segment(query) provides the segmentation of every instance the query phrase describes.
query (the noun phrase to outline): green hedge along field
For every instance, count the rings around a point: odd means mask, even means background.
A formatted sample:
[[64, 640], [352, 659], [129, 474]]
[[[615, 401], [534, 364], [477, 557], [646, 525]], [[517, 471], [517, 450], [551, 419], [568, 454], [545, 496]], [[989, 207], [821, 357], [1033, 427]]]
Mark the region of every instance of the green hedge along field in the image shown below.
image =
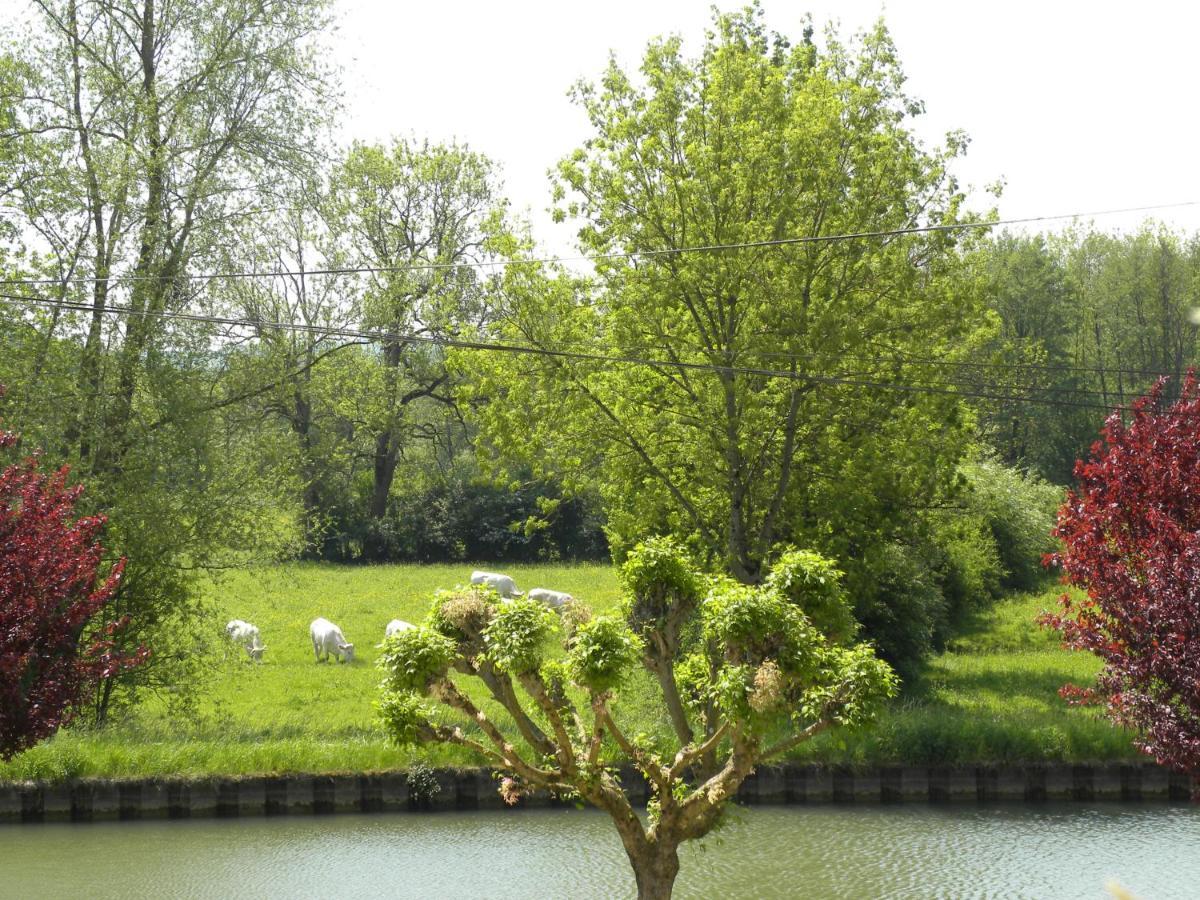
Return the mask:
[[[474, 760], [450, 747], [408, 752], [391, 746], [376, 722], [374, 708], [380, 674], [375, 666], [386, 623], [393, 618], [422, 622], [433, 591], [468, 581], [472, 565], [403, 565], [360, 567], [296, 563], [229, 575], [211, 586], [213, 640], [208, 678], [194, 710], [181, 709], [167, 697], [151, 697], [101, 732], [75, 727], [0, 767], [0, 779], [374, 771], [402, 768], [419, 759], [433, 765], [474, 764]], [[1098, 667], [1094, 658], [1060, 649], [1053, 635], [1041, 631], [1032, 619], [1053, 604], [1056, 586], [1006, 599], [978, 618], [874, 724], [858, 731], [826, 734], [795, 754], [798, 759], [840, 764], [949, 763], [1116, 759], [1134, 756], [1129, 736], [1108, 724], [1095, 710], [1068, 708], [1056, 693], [1063, 682], [1087, 683]], [[542, 586], [569, 592], [602, 610], [615, 605], [620, 594], [610, 565], [536, 566], [503, 566], [522, 590]], [[658, 703], [656, 687], [647, 676], [626, 686], [619, 704], [631, 733], [661, 734], [669, 727]], [[338, 623], [357, 650], [354, 664], [315, 663], [308, 632], [309, 622], [319, 615]], [[259, 666], [224, 639], [223, 625], [233, 617], [257, 624], [267, 649]], [[504, 711], [484, 703], [504, 727]]]

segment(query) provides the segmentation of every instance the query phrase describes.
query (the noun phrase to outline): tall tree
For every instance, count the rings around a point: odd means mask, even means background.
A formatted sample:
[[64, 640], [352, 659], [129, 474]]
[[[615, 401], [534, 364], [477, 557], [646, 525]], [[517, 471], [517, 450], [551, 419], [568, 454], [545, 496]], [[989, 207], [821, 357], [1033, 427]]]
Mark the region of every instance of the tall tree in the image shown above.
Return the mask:
[[978, 393], [997, 398], [978, 400], [980, 430], [1005, 464], [1030, 468], [1060, 484], [1068, 479], [1075, 458], [1090, 440], [1101, 412], [1087, 407], [1101, 404], [1102, 396], [1091, 391], [1093, 379], [1083, 368], [1076, 355], [1083, 316], [1078, 287], [1068, 270], [1060, 242], [1055, 245], [1041, 236], [1021, 237], [1005, 234], [989, 242], [972, 257], [979, 263], [984, 295], [999, 324], [994, 334], [976, 345], [970, 366], [942, 368], [939, 373], [957, 378]]
[[[313, 166], [332, 97], [316, 37], [328, 21], [326, 0], [200, 0], [35, 0], [32, 26], [12, 48], [26, 83], [12, 121], [0, 136], [0, 146], [23, 159], [26, 174], [5, 201], [20, 217], [22, 235], [40, 235], [39, 250], [54, 258], [48, 283], [19, 289], [35, 301], [70, 300], [85, 310], [25, 319], [37, 330], [18, 355], [0, 365], [20, 395], [44, 356], [30, 348], [47, 347], [69, 366], [75, 382], [56, 405], [66, 422], [48, 418], [22, 431], [89, 478], [88, 503], [109, 514], [111, 541], [130, 561], [113, 606], [132, 617], [130, 633], [155, 645], [152, 663], [135, 671], [135, 678], [152, 682], [165, 664], [195, 661], [196, 615], [195, 572], [220, 560], [223, 551], [245, 547], [244, 532], [263, 524], [264, 548], [278, 544], [262, 511], [289, 490], [278, 473], [264, 481], [245, 438], [231, 442], [220, 418], [205, 413], [225, 399], [212, 363], [212, 345], [229, 337], [213, 327], [171, 327], [162, 314], [206, 307], [212, 291], [190, 277], [217, 258], [238, 224], [253, 221], [278, 202], [273, 190], [282, 173], [302, 174]], [[104, 683], [97, 709], [107, 709], [114, 683]], [[190, 681], [178, 674], [154, 683]]]
[[772, 547], [787, 540], [816, 545], [848, 564], [904, 528], [913, 504], [945, 489], [965, 440], [956, 400], [905, 389], [923, 373], [907, 357], [947, 351], [974, 326], [975, 295], [949, 288], [956, 264], [953, 239], [945, 233], [840, 240], [834, 236], [954, 222], [961, 198], [947, 167], [966, 142], [951, 134], [946, 150], [925, 151], [908, 128], [921, 105], [904, 94], [895, 50], [882, 24], [849, 46], [831, 31], [819, 49], [809, 27], [795, 46], [765, 31], [758, 6], [718, 16], [698, 58], [687, 59], [675, 37], [650, 44], [636, 80], [612, 62], [597, 85], [581, 84], [573, 95], [590, 119], [594, 136], [557, 167], [559, 213], [581, 219], [580, 246], [597, 257], [593, 282], [539, 276], [531, 265], [508, 267], [504, 301], [489, 334], [515, 343], [643, 360], [624, 364], [551, 355], [461, 357], [479, 389], [481, 427], [494, 452], [602, 491], [617, 552], [650, 530], [693, 534], [704, 554], [747, 583], [759, 580]]
[[368, 508], [372, 520], [384, 519], [400, 455], [412, 438], [430, 434], [426, 424], [410, 414], [425, 397], [449, 404], [448, 377], [440, 349], [426, 342], [431, 338], [452, 335], [483, 320], [486, 277], [473, 265], [490, 259], [504, 229], [504, 206], [493, 165], [483, 156], [457, 144], [430, 144], [397, 139], [388, 147], [355, 144], [334, 179], [329, 216], [331, 229], [343, 237], [342, 256], [350, 265], [370, 269], [363, 280], [363, 320], [367, 326], [387, 333], [380, 344], [381, 382], [371, 430], [374, 439], [372, 488]]

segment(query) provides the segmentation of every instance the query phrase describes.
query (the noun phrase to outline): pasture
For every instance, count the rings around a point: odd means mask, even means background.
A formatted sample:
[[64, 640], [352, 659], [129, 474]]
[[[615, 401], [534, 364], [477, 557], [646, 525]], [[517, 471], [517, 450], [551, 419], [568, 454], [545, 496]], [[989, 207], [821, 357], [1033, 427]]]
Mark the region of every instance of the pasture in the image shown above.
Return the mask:
[[[102, 731], [71, 728], [0, 767], [0, 779], [373, 771], [402, 768], [419, 759], [433, 765], [471, 764], [474, 760], [450, 748], [402, 750], [390, 745], [377, 723], [374, 710], [380, 675], [375, 665], [386, 623], [393, 617], [421, 623], [434, 590], [467, 582], [473, 565], [399, 565], [352, 567], [320, 563], [295, 563], [231, 574], [210, 585], [212, 632], [207, 679], [194, 709], [186, 710], [163, 696], [151, 696]], [[1112, 759], [1134, 756], [1128, 735], [1112, 727], [1093, 710], [1068, 708], [1056, 693], [1064, 681], [1086, 682], [1097, 669], [1094, 658], [1064, 651], [1032, 621], [1039, 611], [1051, 607], [1057, 587], [1007, 598], [979, 617], [874, 724], [858, 731], [827, 734], [795, 753], [799, 759], [854, 764]], [[616, 604], [620, 591], [611, 565], [503, 566], [523, 591], [537, 586], [564, 590], [602, 610]], [[632, 733], [659, 734], [669, 728], [648, 676], [626, 686], [617, 707]], [[307, 626], [319, 615], [340, 625], [357, 654], [353, 664], [315, 663]], [[224, 639], [224, 623], [234, 617], [257, 624], [267, 649], [258, 666]], [[506, 717], [485, 705], [503, 726]]]

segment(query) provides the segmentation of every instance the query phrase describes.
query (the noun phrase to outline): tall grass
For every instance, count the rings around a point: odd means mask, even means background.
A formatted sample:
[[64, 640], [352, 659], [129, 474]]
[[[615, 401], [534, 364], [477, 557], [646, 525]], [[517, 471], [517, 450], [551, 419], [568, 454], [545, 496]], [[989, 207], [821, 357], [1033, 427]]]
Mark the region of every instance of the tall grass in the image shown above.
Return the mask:
[[950, 642], [946, 651], [932, 658], [920, 677], [905, 687], [902, 697], [871, 725], [852, 733], [832, 734], [801, 749], [797, 757], [834, 763], [998, 763], [1124, 759], [1136, 756], [1130, 733], [1112, 726], [1096, 708], [1070, 708], [1056, 693], [1064, 683], [1090, 684], [1100, 665], [1090, 654], [1062, 650], [1055, 635], [1036, 626], [1037, 614], [1055, 607], [1061, 587], [1047, 584], [1040, 590], [1011, 595], [978, 615], [962, 636]]
[[[434, 590], [467, 581], [472, 566], [414, 565], [359, 567], [298, 563], [233, 574], [210, 586], [218, 631], [230, 617], [256, 623], [268, 648], [261, 665], [253, 665], [242, 650], [219, 643], [196, 713], [182, 718], [163, 698], [152, 698], [103, 731], [72, 728], [0, 767], [0, 779], [376, 771], [405, 767], [418, 758], [433, 765], [465, 765], [477, 762], [456, 749], [437, 747], [401, 751], [390, 744], [376, 722], [374, 704], [378, 694], [377, 645], [390, 618], [422, 621]], [[1039, 612], [1053, 606], [1056, 588], [1001, 600], [952, 643], [872, 726], [853, 732], [831, 733], [796, 751], [797, 758], [832, 763], [951, 763], [1102, 759], [1132, 757], [1129, 735], [1112, 727], [1093, 710], [1067, 708], [1056, 692], [1065, 681], [1088, 682], [1098, 666], [1090, 656], [1067, 652], [1032, 622]], [[522, 589], [543, 586], [567, 591], [603, 610], [618, 602], [618, 586], [611, 566], [505, 566]], [[651, 678], [637, 678], [624, 689], [618, 707], [630, 732], [664, 736], [670, 731]], [[357, 650], [354, 664], [315, 663], [308, 633], [308, 623], [319, 615], [337, 622]], [[504, 711], [485, 703], [502, 727], [507, 723]]]

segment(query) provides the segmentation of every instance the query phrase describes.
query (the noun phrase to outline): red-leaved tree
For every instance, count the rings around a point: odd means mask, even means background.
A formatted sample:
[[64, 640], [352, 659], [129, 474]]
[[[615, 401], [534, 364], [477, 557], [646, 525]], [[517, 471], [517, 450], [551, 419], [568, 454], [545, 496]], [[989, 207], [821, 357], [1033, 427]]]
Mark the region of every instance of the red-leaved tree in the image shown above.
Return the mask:
[[1065, 582], [1087, 592], [1082, 600], [1063, 595], [1060, 614], [1044, 616], [1042, 622], [1060, 631], [1067, 646], [1093, 652], [1105, 662], [1094, 690], [1067, 685], [1062, 694], [1073, 701], [1102, 700], [1115, 722], [1138, 729], [1138, 747], [1165, 765], [1200, 777], [1200, 398], [1194, 373], [1189, 373], [1178, 401], [1164, 410], [1162, 398], [1165, 379], [1134, 405], [1130, 423], [1126, 426], [1118, 414], [1109, 418], [1087, 461], [1076, 463], [1077, 486], [1060, 509], [1055, 533], [1063, 543], [1062, 551], [1047, 560], [1062, 567]]
[[[97, 539], [106, 519], [101, 516], [75, 518], [74, 505], [83, 488], [68, 486], [66, 467], [48, 475], [40, 470], [36, 456], [5, 467], [0, 473], [0, 759], [7, 760], [53, 733], [69, 719], [85, 690], [98, 679], [139, 664], [148, 654], [144, 648], [131, 655], [117, 652], [113, 638], [125, 621], [92, 624], [118, 588], [125, 560], [121, 560], [101, 579], [103, 549]], [[15, 445], [16, 435], [0, 430], [0, 449]]]

